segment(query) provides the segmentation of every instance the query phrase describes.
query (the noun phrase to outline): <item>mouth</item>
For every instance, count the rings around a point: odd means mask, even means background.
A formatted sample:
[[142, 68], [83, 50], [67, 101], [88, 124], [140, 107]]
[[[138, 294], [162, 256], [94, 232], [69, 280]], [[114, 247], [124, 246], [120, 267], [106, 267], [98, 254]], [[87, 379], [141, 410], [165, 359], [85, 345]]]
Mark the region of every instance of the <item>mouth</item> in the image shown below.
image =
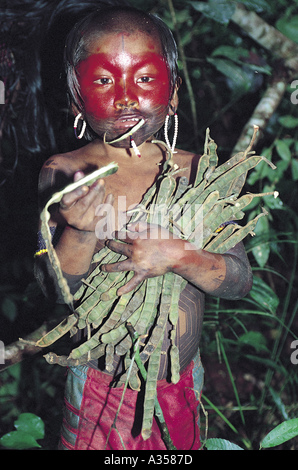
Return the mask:
[[130, 137], [137, 131], [145, 124], [145, 120], [142, 118], [134, 116], [121, 116], [121, 118], [118, 118], [117, 122], [118, 124], [117, 129], [122, 130], [127, 131], [125, 132], [117, 138], [112, 141], [108, 142], [107, 143], [105, 138], [106, 134], [104, 134], [104, 142], [108, 144], [113, 144], [121, 141], [127, 139], [125, 138]]
[[127, 128], [134, 127], [141, 119], [141, 117], [140, 116], [132, 115], [122, 115], [116, 120], [115, 127], [118, 128]]

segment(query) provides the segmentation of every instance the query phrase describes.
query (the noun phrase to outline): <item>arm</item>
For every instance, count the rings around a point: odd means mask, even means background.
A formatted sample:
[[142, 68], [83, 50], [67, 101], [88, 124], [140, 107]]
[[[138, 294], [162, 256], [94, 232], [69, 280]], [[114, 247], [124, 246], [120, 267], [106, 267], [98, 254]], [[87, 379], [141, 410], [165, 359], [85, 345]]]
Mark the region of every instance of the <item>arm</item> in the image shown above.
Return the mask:
[[204, 250], [186, 250], [185, 256], [180, 259], [173, 269], [175, 273], [180, 275], [198, 287], [205, 292], [218, 297], [234, 300], [244, 297], [251, 290], [252, 284], [252, 274], [251, 269], [243, 244], [239, 243], [225, 254], [216, 254], [210, 253]]
[[[54, 208], [49, 223], [50, 227], [62, 227], [62, 233], [55, 247], [64, 276], [68, 280], [72, 294], [79, 288], [81, 279], [88, 273], [90, 265], [94, 252], [97, 240], [95, 233], [96, 224], [100, 219], [100, 215], [95, 216], [95, 210], [104, 202], [105, 190], [103, 180], [99, 180], [90, 187], [83, 186], [64, 196], [59, 206]], [[51, 159], [44, 166], [41, 172], [39, 182], [39, 192], [42, 205], [56, 191], [70, 183], [73, 179], [77, 181], [84, 176], [84, 172], [78, 171], [71, 175], [64, 171], [55, 160]], [[56, 282], [56, 277], [46, 254], [36, 258], [35, 269], [35, 275], [40, 284], [42, 289], [47, 296], [55, 298], [57, 302], [62, 301], [59, 297], [60, 290]], [[106, 204], [113, 204], [113, 199], [110, 194], [106, 199]]]
[[134, 271], [135, 275], [125, 286], [118, 290], [118, 296], [128, 292], [137, 286], [145, 278], [162, 275], [169, 271], [176, 273], [206, 293], [227, 299], [237, 299], [246, 295], [252, 287], [252, 272], [242, 243], [240, 243], [227, 253], [223, 254], [213, 254], [203, 250], [198, 250], [188, 242], [172, 236], [168, 231], [159, 227], [153, 228], [139, 224], [131, 226], [132, 232], [127, 235], [124, 244], [111, 240], [107, 243], [111, 249], [127, 256], [127, 260], [115, 264], [101, 266], [104, 271]]

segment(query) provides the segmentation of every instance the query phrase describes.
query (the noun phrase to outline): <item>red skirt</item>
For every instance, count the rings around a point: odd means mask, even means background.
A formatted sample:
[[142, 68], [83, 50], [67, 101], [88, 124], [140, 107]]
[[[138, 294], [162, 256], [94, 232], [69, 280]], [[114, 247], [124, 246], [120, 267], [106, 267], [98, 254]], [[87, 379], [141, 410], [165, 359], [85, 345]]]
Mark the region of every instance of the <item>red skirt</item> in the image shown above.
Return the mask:
[[[123, 386], [118, 388], [110, 388], [111, 377], [103, 372], [84, 366], [69, 368], [66, 386], [64, 415], [59, 449], [68, 450], [167, 450], [161, 436], [161, 432], [157, 420], [153, 418], [152, 432], [149, 439], [143, 440], [141, 433], [143, 394], [127, 388], [124, 399], [117, 418], [116, 425], [110, 432], [123, 392]], [[197, 397], [201, 394], [203, 370], [199, 356], [196, 362], [192, 361], [182, 374], [178, 384], [168, 383], [165, 379], [157, 382], [157, 396], [173, 443], [178, 450], [198, 450], [200, 446], [200, 435], [198, 423], [199, 415], [199, 403]], [[201, 377], [194, 382], [194, 375]]]

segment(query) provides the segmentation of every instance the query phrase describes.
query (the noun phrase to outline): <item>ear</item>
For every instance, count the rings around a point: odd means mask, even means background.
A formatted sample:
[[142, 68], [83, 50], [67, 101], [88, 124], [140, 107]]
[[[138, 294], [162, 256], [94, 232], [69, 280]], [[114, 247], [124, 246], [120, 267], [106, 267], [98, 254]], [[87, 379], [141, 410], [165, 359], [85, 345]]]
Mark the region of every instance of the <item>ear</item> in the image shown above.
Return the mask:
[[169, 102], [169, 112], [168, 110], [169, 115], [174, 115], [178, 107], [179, 102], [178, 93], [179, 88], [181, 84], [182, 80], [179, 76], [178, 78], [175, 85], [175, 87], [172, 96]]

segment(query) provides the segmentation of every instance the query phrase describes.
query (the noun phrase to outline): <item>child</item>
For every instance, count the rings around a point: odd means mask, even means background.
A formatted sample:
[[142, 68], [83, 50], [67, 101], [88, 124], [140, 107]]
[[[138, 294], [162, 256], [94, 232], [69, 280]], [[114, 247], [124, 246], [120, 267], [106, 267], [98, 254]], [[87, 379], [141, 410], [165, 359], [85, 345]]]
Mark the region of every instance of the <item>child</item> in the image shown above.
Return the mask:
[[[95, 232], [102, 215], [95, 209], [103, 203], [108, 207], [114, 204], [114, 213], [120, 215], [116, 221], [116, 231], [121, 228], [124, 209], [137, 205], [159, 175], [166, 156], [163, 148], [151, 142], [152, 138], [163, 126], [168, 117], [176, 114], [180, 80], [177, 74], [176, 57], [176, 46], [171, 33], [160, 19], [132, 8], [113, 7], [95, 12], [80, 22], [69, 35], [66, 47], [67, 78], [75, 120], [75, 134], [81, 138], [84, 132], [91, 142], [78, 150], [50, 158], [44, 165], [40, 177], [40, 192], [42, 204], [48, 199], [50, 194], [73, 180], [78, 180], [95, 169], [114, 161], [120, 166], [116, 173], [93, 184], [90, 188], [83, 186], [64, 196], [59, 206], [52, 214], [50, 225], [55, 234], [62, 232], [56, 243], [56, 250], [65, 276], [74, 294], [89, 270], [93, 254], [103, 246], [105, 240], [98, 240]], [[145, 223], [130, 225], [126, 236], [121, 235], [121, 242], [111, 238], [105, 242], [111, 250], [125, 255], [127, 259], [119, 263], [103, 265], [101, 269], [108, 272], [133, 271], [133, 278], [116, 292], [119, 296], [135, 288], [144, 279], [162, 275], [171, 270], [189, 282], [180, 296], [177, 339], [180, 355], [180, 381], [175, 385], [167, 381], [167, 355], [163, 353], [158, 377], [158, 397], [174, 445], [180, 450], [200, 449], [196, 390], [200, 394], [202, 386], [202, 368], [198, 352], [203, 316], [205, 293], [229, 299], [237, 299], [247, 294], [251, 287], [251, 271], [242, 243], [223, 255], [212, 254], [202, 250], [186, 250], [187, 242], [170, 236], [164, 229], [150, 228], [150, 237], [145, 235], [149, 229]], [[121, 358], [114, 356], [114, 371], [107, 371], [102, 360], [69, 369], [66, 387], [65, 408], [60, 449], [101, 449], [166, 450], [158, 425], [154, 419], [151, 437], [145, 441], [141, 438], [139, 426], [142, 415], [142, 393], [127, 389], [115, 426], [106, 443], [121, 397], [123, 388], [110, 388], [113, 377], [121, 371], [122, 363]], [[36, 270], [38, 278], [48, 294], [57, 292], [51, 267], [41, 244]], [[183, 174], [192, 183], [199, 156], [177, 149], [173, 161], [181, 168], [188, 168]], [[142, 118], [145, 122], [133, 135], [110, 145], [105, 142], [111, 142], [131, 130]], [[168, 351], [170, 342], [166, 333], [162, 350]], [[126, 199], [126, 207], [120, 206], [124, 195]]]

